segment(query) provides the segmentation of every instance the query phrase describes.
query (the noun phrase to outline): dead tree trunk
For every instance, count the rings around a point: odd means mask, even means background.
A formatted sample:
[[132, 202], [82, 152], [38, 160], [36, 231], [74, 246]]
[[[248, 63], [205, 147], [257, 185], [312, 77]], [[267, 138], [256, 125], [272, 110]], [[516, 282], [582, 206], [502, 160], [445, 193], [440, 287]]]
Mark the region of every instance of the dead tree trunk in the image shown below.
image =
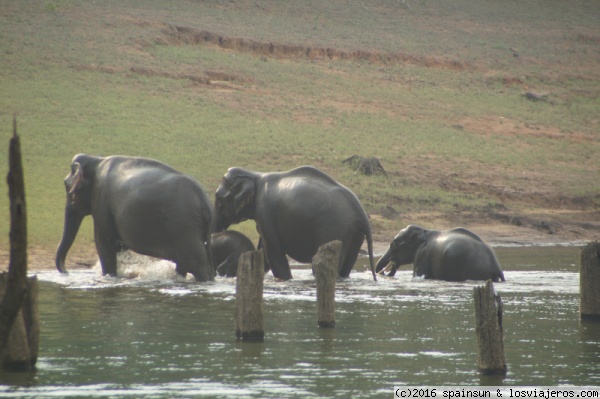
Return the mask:
[[27, 279], [27, 222], [23, 171], [22, 167], [20, 143], [16, 126], [16, 117], [13, 121], [13, 135], [9, 147], [9, 170], [7, 181], [9, 189], [10, 209], [10, 256], [9, 271], [3, 275], [3, 287], [0, 293], [0, 364], [4, 369], [27, 370], [34, 369], [37, 358], [39, 334], [39, 325], [37, 313], [37, 283], [34, 278], [30, 284]]
[[322, 245], [315, 256], [313, 257], [312, 264], [316, 280], [317, 292], [317, 304], [318, 326], [324, 328], [331, 328], [335, 327], [335, 287], [341, 249], [341, 241], [334, 241], [329, 243]]
[[[39, 338], [40, 331], [39, 326], [38, 293], [39, 291], [38, 287], [37, 276], [29, 277], [27, 281], [26, 293], [23, 298], [22, 305], [15, 318], [12, 326], [9, 332], [2, 356], [2, 367], [7, 370], [14, 371], [29, 371], [34, 370], [38, 358]], [[0, 276], [0, 298], [2, 298], [8, 289], [9, 273], [2, 273]]]
[[600, 321], [600, 243], [596, 241], [590, 243], [583, 248], [580, 253], [580, 318], [584, 321]]
[[238, 263], [236, 287], [236, 313], [235, 317], [236, 339], [245, 342], [264, 342], [263, 290], [264, 268], [264, 263], [263, 250], [256, 252], [251, 251], [243, 253], [240, 257]]
[[502, 322], [502, 302], [500, 297], [495, 291], [494, 285], [491, 280], [487, 280], [484, 286], [474, 288], [475, 315], [476, 317], [476, 329], [478, 352], [478, 367], [481, 373], [486, 374], [495, 374], [506, 375], [507, 369], [504, 353]]

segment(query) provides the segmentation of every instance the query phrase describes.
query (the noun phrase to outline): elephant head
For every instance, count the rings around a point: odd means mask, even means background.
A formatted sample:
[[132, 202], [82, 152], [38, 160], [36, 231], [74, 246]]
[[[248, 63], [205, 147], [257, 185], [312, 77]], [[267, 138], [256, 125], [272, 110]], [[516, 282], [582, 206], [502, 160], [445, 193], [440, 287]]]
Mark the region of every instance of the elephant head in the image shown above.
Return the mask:
[[256, 173], [240, 168], [230, 168], [224, 176], [215, 194], [215, 211], [216, 215], [215, 232], [220, 232], [225, 230], [232, 224], [236, 224], [254, 218], [256, 187], [256, 181], [259, 177]]
[[83, 155], [79, 154], [73, 160], [71, 166], [71, 171], [64, 181], [66, 193], [66, 199], [63, 234], [56, 253], [56, 267], [61, 272], [66, 272], [64, 265], [67, 254], [75, 239], [81, 224], [84, 217], [91, 214], [92, 210], [92, 190], [94, 183], [96, 168], [102, 158]]
[[426, 242], [427, 238], [425, 230], [418, 226], [410, 225], [400, 231], [392, 241], [387, 252], [382, 257], [378, 262], [376, 266], [376, 272], [379, 273], [392, 261], [394, 265], [389, 275], [394, 275], [396, 269], [402, 265], [413, 263], [416, 253], [420, 246]]

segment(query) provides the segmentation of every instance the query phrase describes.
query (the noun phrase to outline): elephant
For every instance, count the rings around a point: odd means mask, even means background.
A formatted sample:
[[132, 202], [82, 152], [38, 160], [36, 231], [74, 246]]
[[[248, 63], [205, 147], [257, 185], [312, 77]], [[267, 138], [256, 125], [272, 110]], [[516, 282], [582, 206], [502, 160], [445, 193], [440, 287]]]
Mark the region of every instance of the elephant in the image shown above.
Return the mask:
[[66, 273], [65, 264], [66, 256], [74, 241], [85, 216], [92, 215], [94, 224], [94, 239], [103, 274], [117, 276], [117, 252], [126, 249], [145, 255], [173, 261], [178, 274], [185, 277], [189, 271], [200, 282], [214, 279], [215, 273], [212, 261], [211, 238], [214, 222], [214, 211], [212, 203], [198, 181], [192, 177], [181, 173], [167, 165], [156, 160], [137, 157], [115, 156], [102, 157], [79, 154], [72, 159], [70, 174], [65, 178], [66, 198], [63, 235], [56, 252], [55, 263], [59, 272]]
[[234, 277], [236, 276], [239, 258], [242, 253], [250, 251], [255, 251], [255, 247], [250, 239], [240, 232], [232, 230], [228, 230], [221, 232], [212, 234], [211, 246], [213, 258], [217, 273], [219, 276]]
[[491, 247], [484, 242], [478, 235], [464, 228], [459, 227], [443, 231], [425, 229], [419, 226], [409, 225], [398, 233], [391, 243], [388, 250], [377, 263], [376, 272], [383, 273], [386, 266], [392, 261], [391, 270], [387, 276], [394, 276], [397, 269], [401, 265], [413, 263], [414, 267], [413, 276], [423, 276], [427, 279], [436, 279], [450, 281], [481, 280], [505, 281], [505, 277], [497, 259]]
[[216, 216], [215, 231], [223, 231], [231, 225], [250, 219], [254, 219], [265, 254], [265, 268], [270, 268], [275, 278], [286, 280], [291, 279], [292, 275], [287, 256], [299, 262], [310, 263], [321, 245], [336, 240], [341, 241], [342, 245], [338, 270], [339, 277], [348, 277], [353, 267], [365, 237], [367, 241], [369, 258], [374, 281], [376, 277], [374, 265], [372, 235], [369, 219], [358, 198], [353, 192], [317, 168], [310, 166], [303, 166], [284, 172], [261, 173], [237, 167], [230, 168], [223, 177], [215, 195], [215, 210]]

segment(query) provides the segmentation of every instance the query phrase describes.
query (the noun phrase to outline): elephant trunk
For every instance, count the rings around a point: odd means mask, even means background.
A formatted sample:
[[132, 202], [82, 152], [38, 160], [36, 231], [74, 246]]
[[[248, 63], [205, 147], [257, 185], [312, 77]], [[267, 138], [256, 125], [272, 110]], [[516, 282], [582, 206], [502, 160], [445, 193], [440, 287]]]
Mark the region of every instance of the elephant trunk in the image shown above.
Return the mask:
[[219, 201], [216, 201], [215, 207], [215, 211], [216, 219], [214, 224], [213, 231], [216, 233], [224, 231], [231, 225], [229, 218], [225, 215], [223, 211], [222, 206]]
[[217, 218], [216, 222], [214, 226], [213, 232], [218, 233], [218, 232], [222, 232], [224, 231], [229, 227], [230, 223], [229, 223], [223, 218], [219, 216], [217, 216]]
[[375, 269], [377, 273], [381, 272], [388, 264], [390, 262], [391, 258], [391, 254], [389, 250], [380, 258], [380, 259], [377, 263]]
[[64, 228], [62, 238], [57, 249], [55, 260], [56, 266], [59, 272], [66, 273], [65, 264], [66, 256], [74, 241], [85, 215], [79, 212], [68, 203], [65, 208]]

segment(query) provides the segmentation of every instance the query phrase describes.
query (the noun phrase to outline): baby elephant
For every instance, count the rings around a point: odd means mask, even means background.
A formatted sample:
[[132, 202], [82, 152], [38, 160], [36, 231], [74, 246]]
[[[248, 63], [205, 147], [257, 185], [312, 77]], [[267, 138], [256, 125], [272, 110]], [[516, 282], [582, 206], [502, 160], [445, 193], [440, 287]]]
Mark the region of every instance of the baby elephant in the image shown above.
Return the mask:
[[450, 281], [479, 280], [505, 281], [503, 272], [492, 249], [476, 234], [464, 228], [456, 228], [444, 231], [434, 230], [429, 230], [413, 225], [409, 225], [398, 234], [392, 241], [388, 250], [379, 261], [376, 266], [376, 271], [382, 274], [385, 267], [392, 261], [391, 271], [387, 276], [393, 276], [400, 265], [414, 263], [414, 276], [423, 276], [427, 279], [436, 279]]
[[241, 254], [248, 251], [255, 251], [255, 248], [250, 239], [243, 234], [233, 230], [228, 230], [221, 232], [212, 234], [211, 242], [211, 246], [214, 263], [217, 267], [217, 272], [219, 276], [235, 277], [238, 265], [238, 260]]

